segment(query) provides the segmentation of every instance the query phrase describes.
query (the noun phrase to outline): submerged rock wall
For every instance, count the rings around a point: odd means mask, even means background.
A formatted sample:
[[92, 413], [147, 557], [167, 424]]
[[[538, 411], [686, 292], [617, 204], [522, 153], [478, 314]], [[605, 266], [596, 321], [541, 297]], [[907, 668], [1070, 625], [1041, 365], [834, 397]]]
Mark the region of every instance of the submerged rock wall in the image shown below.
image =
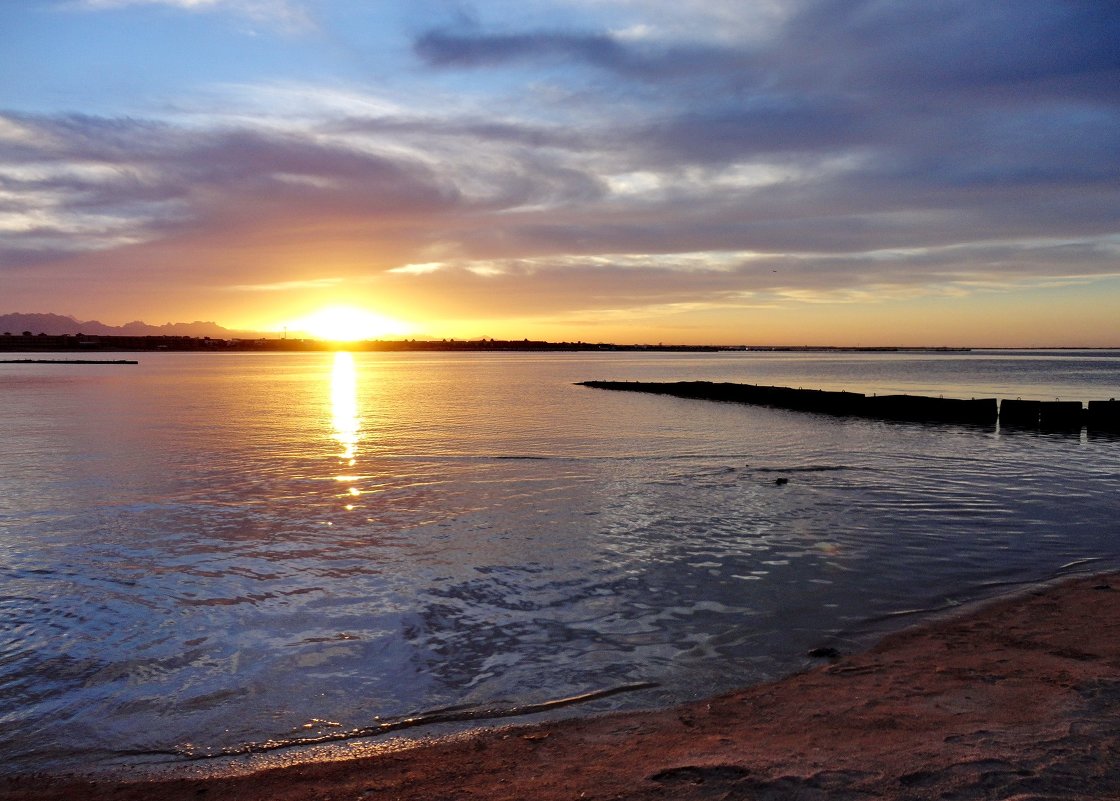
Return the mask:
[[619, 381], [584, 381], [579, 385], [601, 389], [631, 391], [670, 395], [676, 397], [742, 403], [841, 416], [854, 416], [902, 421], [959, 423], [993, 425], [998, 421], [1001, 426], [1055, 430], [1076, 429], [1086, 426], [1096, 430], [1120, 431], [1120, 400], [1090, 401], [1087, 408], [1079, 401], [998, 400], [994, 398], [964, 399], [907, 395], [864, 395], [859, 393], [701, 381], [663, 382]]

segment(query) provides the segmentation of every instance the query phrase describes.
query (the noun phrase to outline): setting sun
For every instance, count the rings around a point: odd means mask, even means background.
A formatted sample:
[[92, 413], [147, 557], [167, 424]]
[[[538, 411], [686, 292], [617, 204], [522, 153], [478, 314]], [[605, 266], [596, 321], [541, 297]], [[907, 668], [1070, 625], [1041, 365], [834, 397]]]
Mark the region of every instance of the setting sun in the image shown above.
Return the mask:
[[412, 325], [367, 310], [349, 306], [330, 306], [298, 319], [291, 321], [287, 326], [294, 332], [300, 332], [317, 339], [345, 342], [366, 340], [405, 335], [412, 331]]

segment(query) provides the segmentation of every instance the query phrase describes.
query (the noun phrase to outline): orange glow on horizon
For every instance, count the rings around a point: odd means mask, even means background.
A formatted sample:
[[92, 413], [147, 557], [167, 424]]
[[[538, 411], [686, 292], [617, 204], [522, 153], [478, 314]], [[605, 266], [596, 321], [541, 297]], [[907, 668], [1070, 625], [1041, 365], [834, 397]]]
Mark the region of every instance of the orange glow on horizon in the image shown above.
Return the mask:
[[285, 328], [296, 334], [302, 333], [316, 339], [340, 342], [351, 342], [407, 335], [413, 331], [413, 325], [359, 307], [337, 305], [326, 307], [300, 318], [289, 321]]

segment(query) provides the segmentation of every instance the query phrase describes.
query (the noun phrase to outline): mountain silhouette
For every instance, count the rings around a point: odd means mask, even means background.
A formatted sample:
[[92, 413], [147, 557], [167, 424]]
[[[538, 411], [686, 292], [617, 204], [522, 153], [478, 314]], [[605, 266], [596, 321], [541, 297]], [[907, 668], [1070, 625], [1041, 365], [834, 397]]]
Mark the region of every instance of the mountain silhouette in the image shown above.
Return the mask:
[[179, 336], [224, 338], [253, 338], [262, 336], [261, 332], [238, 331], [227, 329], [213, 322], [204, 321], [169, 323], [161, 325], [153, 325], [137, 320], [118, 326], [108, 325], [95, 320], [80, 321], [71, 316], [48, 313], [9, 313], [0, 315], [0, 333], [18, 334], [29, 330], [32, 334], [65, 335], [81, 334], [99, 336]]

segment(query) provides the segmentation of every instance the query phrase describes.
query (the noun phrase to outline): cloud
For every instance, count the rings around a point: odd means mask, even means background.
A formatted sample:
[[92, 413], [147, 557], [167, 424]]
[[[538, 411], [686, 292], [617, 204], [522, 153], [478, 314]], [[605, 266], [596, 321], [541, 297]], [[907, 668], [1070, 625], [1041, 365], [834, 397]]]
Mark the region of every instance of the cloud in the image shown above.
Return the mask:
[[313, 19], [300, 0], [75, 0], [76, 7], [92, 11], [102, 11], [141, 6], [160, 6], [192, 12], [216, 11], [232, 13], [256, 23], [267, 25], [275, 29], [290, 33], [308, 32], [317, 29]]
[[743, 104], [687, 109], [635, 132], [641, 139], [670, 159], [722, 163], [763, 154], [804, 152], [841, 151], [868, 143], [874, 136], [868, 110], [858, 103], [839, 97], [801, 95], [760, 97]]
[[[537, 30], [520, 33], [485, 31], [474, 23], [418, 36], [415, 51], [429, 66], [459, 70], [498, 69], [544, 62], [596, 68], [615, 76], [617, 84], [597, 85], [604, 114], [629, 149], [630, 169], [654, 173], [685, 164], [739, 167], [746, 162], [855, 157], [867, 163], [866, 188], [847, 182], [846, 191], [922, 183], [959, 188], [1114, 182], [1120, 124], [1120, 65], [1114, 45], [1120, 35], [1120, 10], [1109, 5], [1030, 2], [1013, 8], [954, 2], [941, 4], [820, 1], [797, 5], [767, 41], [646, 43], [599, 31]], [[642, 87], [655, 80], [660, 91], [654, 95]], [[624, 109], [629, 118], [616, 117], [611, 105]]]
[[329, 289], [341, 285], [344, 279], [336, 277], [326, 277], [304, 280], [282, 281], [260, 284], [234, 285], [227, 288], [234, 291], [253, 292], [288, 292], [304, 290]]
[[[782, 4], [780, 13], [772, 11], [766, 37], [751, 37], [719, 15], [723, 31], [736, 31], [735, 38], [704, 36], [692, 29], [693, 38], [650, 37], [657, 25], [634, 24], [628, 29], [644, 35], [609, 30], [539, 29], [519, 32], [486, 30], [472, 20], [456, 27], [431, 30], [415, 38], [414, 51], [427, 65], [443, 68], [495, 68], [512, 64], [556, 62], [593, 67], [644, 80], [711, 80], [715, 75], [747, 92], [820, 88], [824, 93], [884, 92], [903, 102], [929, 94], [954, 95], [962, 91], [1021, 90], [1028, 88], [1059, 95], [1070, 91], [1120, 93], [1113, 79], [1119, 67], [1114, 44], [1120, 34], [1120, 9], [1109, 3], [1054, 3], [1047, 0], [1027, 0], [1018, 4], [989, 4], [981, 8], [964, 0], [933, 4], [916, 2], [881, 3], [876, 0], [817, 0]], [[705, 16], [701, 10], [685, 4], [699, 19]], [[736, 4], [737, 13], [743, 17], [742, 4]]]
[[414, 43], [414, 52], [429, 66], [441, 68], [490, 68], [513, 64], [530, 64], [584, 65], [646, 82], [678, 82], [698, 77], [735, 76], [754, 67], [755, 62], [751, 54], [740, 49], [706, 44], [667, 45], [661, 42], [646, 42], [643, 38], [614, 33], [576, 33], [564, 31], [536, 31], [521, 33], [487, 33], [470, 29], [466, 30], [432, 30], [418, 37]]
[[430, 65], [464, 67], [494, 66], [518, 60], [546, 60], [558, 58], [575, 59], [597, 65], [616, 66], [625, 58], [627, 51], [610, 36], [599, 34], [579, 35], [560, 33], [488, 34], [465, 35], [447, 31], [431, 31], [419, 37], [415, 44], [416, 53]]
[[[913, 2], [883, 4], [872, 0], [816, 0], [789, 21], [780, 44], [812, 56], [804, 62], [804, 74], [854, 88], [871, 87], [889, 91], [928, 94], [956, 94], [963, 91], [1028, 90], [1053, 94], [1099, 88], [1119, 69], [1114, 43], [1120, 32], [1120, 8], [1111, 3], [1053, 3], [1046, 0], [1028, 0], [1015, 4], [986, 4], [982, 7], [960, 0], [932, 4]], [[1113, 84], [1113, 97], [1119, 91]]]
[[[264, 206], [296, 202], [319, 205], [311, 212], [329, 214], [331, 205], [348, 205], [354, 213], [380, 213], [432, 210], [453, 199], [454, 189], [444, 186], [425, 164], [404, 157], [365, 152], [302, 135], [246, 128], [200, 131], [159, 122], [82, 116], [38, 117], [8, 117], [9, 123], [35, 132], [38, 145], [20, 141], [0, 151], [8, 164], [0, 167], [6, 189], [20, 194], [23, 203], [31, 207], [74, 210], [92, 208], [144, 225], [173, 217], [197, 216], [209, 206], [220, 206], [225, 214], [237, 209], [240, 201], [251, 199]], [[180, 210], [184, 215], [164, 213], [167, 208]]]
[[[411, 43], [420, 65], [391, 101], [363, 87], [262, 86], [255, 106], [245, 101], [258, 87], [238, 86], [225, 108], [157, 119], [7, 113], [0, 116], [0, 263], [22, 271], [92, 253], [120, 257], [120, 272], [142, 261], [191, 265], [195, 279], [247, 291], [299, 294], [361, 281], [451, 309], [520, 313], [799, 303], [976, 292], [1116, 276], [1120, 210], [1120, 66], [1114, 53], [1120, 15], [1111, 5], [1024, 0], [1023, 4], [820, 2], [782, 4], [759, 33], [698, 31], [668, 5], [610, 4], [629, 13], [621, 26], [485, 28], [477, 20], [421, 33]], [[204, 8], [245, 11], [250, 5], [216, 2]], [[711, 15], [730, 13], [739, 3], [717, 3]]]
[[439, 271], [446, 266], [439, 262], [428, 262], [424, 263], [413, 263], [391, 268], [386, 272], [393, 274], [416, 275], [421, 275]]
[[197, 9], [212, 8], [229, 4], [229, 0], [78, 0], [77, 4], [81, 7], [93, 10], [100, 10], [145, 5], [161, 5], [189, 9]]
[[[9, 243], [11, 263], [26, 264], [38, 248], [45, 257], [164, 240], [256, 247], [263, 243], [377, 248], [384, 256], [365, 268], [411, 278], [432, 278], [456, 292], [474, 286], [465, 275], [501, 280], [499, 294], [528, 295], [513, 285], [536, 286], [556, 303], [590, 295], [584, 289], [603, 282], [603, 304], [612, 292], [637, 302], [658, 285], [668, 288], [649, 302], [666, 303], [674, 292], [692, 302], [736, 292], [776, 291], [793, 280], [798, 293], [839, 292], [846, 286], [932, 286], [939, 280], [965, 285], [970, 276], [1013, 284], [1029, 263], [1055, 276], [1115, 273], [1116, 253], [1090, 244], [1115, 231], [1114, 204], [1083, 193], [1096, 185], [1106, 198], [1115, 194], [1115, 162], [1097, 158], [1116, 138], [1102, 115], [1074, 147], [1061, 148], [1056, 117], [1053, 136], [1028, 125], [1034, 148], [1019, 159], [1006, 136], [994, 137], [1005, 149], [972, 147], [957, 174], [944, 162], [935, 171], [919, 163], [943, 158], [943, 142], [922, 149], [898, 137], [891, 157], [830, 155], [839, 147], [807, 136], [751, 143], [691, 145], [679, 126], [652, 130], [644, 123], [615, 129], [615, 140], [533, 124], [412, 116], [332, 119], [287, 130], [245, 127], [189, 128], [167, 122], [73, 116], [7, 115], [4, 128], [16, 132], [0, 150], [0, 192], [24, 226]], [[281, 291], [321, 286], [321, 275], [270, 277], [245, 265], [245, 279], [226, 283]], [[1063, 259], [1039, 259], [1036, 247], [1015, 246], [1017, 238], [1037, 239], [1040, 231], [1067, 243]], [[735, 270], [689, 254], [754, 253]], [[932, 271], [926, 258], [934, 252], [971, 254], [946, 271]], [[998, 243], [1010, 254], [1033, 253], [1027, 262], [978, 256]], [[848, 133], [840, 154], [875, 144], [874, 136]], [[435, 262], [452, 266], [436, 270], [415, 268]], [[1023, 188], [1038, 185], [1047, 191], [1024, 195]], [[1039, 157], [1053, 150], [1049, 168]]]
[[[438, 270], [398, 271], [418, 298], [441, 298], [447, 314], [467, 316], [476, 313], [516, 316], [528, 309], [540, 314], [590, 314], [613, 310], [653, 313], [671, 307], [701, 309], [745, 309], [807, 303], [822, 304], [883, 302], [930, 295], [952, 297], [975, 293], [1085, 283], [1120, 276], [1120, 265], [1114, 260], [1120, 239], [1088, 243], [1032, 242], [1019, 245], [981, 244], [891, 252], [881, 251], [834, 256], [808, 253], [764, 254], [700, 252], [652, 258], [642, 255], [600, 257], [560, 256], [547, 259], [512, 259], [441, 264]], [[1057, 281], [1053, 275], [1065, 271], [1068, 275]], [[1102, 264], [1110, 250], [1113, 261]]]

